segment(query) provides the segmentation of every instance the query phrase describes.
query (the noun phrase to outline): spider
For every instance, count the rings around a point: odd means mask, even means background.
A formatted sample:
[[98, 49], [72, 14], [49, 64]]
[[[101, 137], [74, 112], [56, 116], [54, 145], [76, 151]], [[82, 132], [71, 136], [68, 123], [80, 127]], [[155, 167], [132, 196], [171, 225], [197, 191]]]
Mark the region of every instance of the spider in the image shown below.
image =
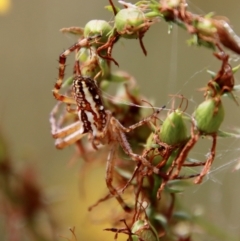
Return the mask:
[[[79, 62], [76, 60], [76, 75], [73, 80], [72, 93], [72, 97], [58, 94], [57, 99], [67, 104], [67, 111], [73, 113], [78, 116], [78, 120], [67, 126], [59, 129], [56, 125], [55, 117], [56, 109], [53, 110], [50, 116], [50, 120], [52, 131], [52, 135], [56, 140], [55, 145], [59, 150], [76, 142], [88, 133], [89, 137], [89, 140], [92, 144], [93, 148], [97, 149], [100, 144], [110, 144], [110, 150], [107, 161], [106, 176], [106, 184], [112, 196], [114, 195], [125, 211], [129, 211], [131, 210], [123, 201], [119, 194], [120, 192], [115, 189], [112, 184], [114, 167], [114, 160], [117, 150], [119, 144], [127, 155], [131, 157], [135, 161], [143, 163], [143, 165], [148, 166], [150, 170], [154, 169], [153, 171], [157, 172], [147, 160], [139, 155], [133, 153], [130, 145], [126, 138], [125, 134], [138, 127], [148, 122], [158, 114], [157, 112], [150, 116], [131, 126], [126, 128], [114, 117], [113, 117], [111, 112], [105, 109], [102, 101], [100, 92], [95, 80], [88, 77], [83, 77], [80, 73]], [[76, 105], [76, 108], [72, 108], [71, 104]], [[58, 86], [58, 81], [55, 86]]]

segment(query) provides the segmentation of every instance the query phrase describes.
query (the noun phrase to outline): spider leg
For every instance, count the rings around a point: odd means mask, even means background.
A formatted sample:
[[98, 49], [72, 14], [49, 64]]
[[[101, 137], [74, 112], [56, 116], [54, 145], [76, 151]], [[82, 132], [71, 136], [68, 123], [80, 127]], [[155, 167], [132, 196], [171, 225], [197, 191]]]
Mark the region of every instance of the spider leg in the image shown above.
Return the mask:
[[91, 210], [100, 204], [100, 203], [105, 201], [113, 197], [112, 196], [109, 192], [108, 194], [101, 198], [95, 203], [92, 205], [88, 207], [88, 211], [93, 211]]
[[116, 120], [118, 123], [119, 129], [120, 127], [122, 131], [126, 132], [126, 133], [131, 131], [143, 125], [148, 123], [154, 119], [156, 119], [158, 114], [160, 113], [160, 110], [158, 110], [151, 115], [147, 117], [132, 125], [127, 128], [122, 125], [121, 123]]
[[161, 199], [161, 194], [165, 187], [167, 183], [170, 179], [174, 179], [175, 178], [171, 178], [171, 175], [174, 169], [174, 162], [176, 161], [174, 161], [166, 174], [166, 175], [163, 176], [162, 174], [162, 182], [158, 190], [157, 191], [157, 199]]
[[135, 177], [137, 173], [138, 173], [140, 168], [141, 168], [142, 163], [140, 161], [135, 168], [131, 177], [125, 185], [119, 192], [123, 193], [125, 190], [131, 183]]
[[82, 47], [86, 47], [90, 45], [91, 43], [91, 41], [97, 41], [94, 39], [99, 37], [100, 36], [95, 36], [93, 37], [85, 38], [81, 39], [76, 43], [62, 53], [59, 57], [59, 73], [57, 82], [56, 82], [53, 90], [53, 94], [54, 96], [57, 100], [65, 102], [65, 103], [74, 104], [76, 103], [74, 99], [66, 96], [59, 93], [59, 91], [61, 88], [63, 81], [65, 72], [66, 60], [67, 56], [74, 51], [81, 48]]
[[117, 143], [113, 143], [115, 144], [112, 144], [111, 149], [108, 156], [106, 168], [106, 184], [111, 194], [112, 195], [116, 198], [119, 203], [126, 212], [130, 212], [131, 210], [131, 208], [130, 207], [126, 205], [122, 198], [119, 194], [117, 190], [113, 187], [112, 183], [113, 179], [113, 175], [115, 163], [115, 159], [117, 148], [118, 147]]
[[79, 113], [78, 108], [71, 108], [71, 104], [67, 104], [66, 110], [68, 111], [66, 112], [72, 113], [78, 115], [78, 111]]
[[190, 150], [192, 149], [197, 142], [200, 136], [199, 130], [195, 135], [194, 131], [194, 127], [192, 125], [192, 128], [191, 133], [192, 137], [187, 143], [182, 150], [178, 157], [176, 161], [177, 166], [177, 170], [173, 176], [172, 179], [173, 179], [178, 176], [184, 163], [184, 162], [186, 159]]
[[61, 149], [69, 145], [74, 143], [80, 139], [83, 138], [81, 137], [87, 133], [82, 134], [81, 122], [79, 121], [77, 121], [65, 127], [61, 128], [59, 128], [59, 123], [56, 123], [56, 116], [61, 102], [58, 102], [51, 112], [50, 116], [51, 130], [51, 131], [53, 138], [57, 139], [55, 142], [55, 146], [60, 149]]
[[117, 141], [120, 145], [125, 153], [129, 156], [135, 161], [139, 162], [139, 161], [145, 166], [149, 168], [149, 170], [150, 170], [157, 174], [159, 173], [159, 169], [155, 167], [144, 157], [133, 152], [131, 147], [125, 135], [125, 132], [128, 132], [139, 126], [143, 125], [143, 124], [148, 121], [144, 121], [149, 118], [152, 118], [152, 116], [141, 121], [135, 125], [130, 126], [130, 128], [125, 128], [116, 118], [112, 117], [111, 118], [109, 122], [109, 125], [110, 123], [112, 129], [111, 134], [113, 139]]
[[51, 125], [51, 130], [54, 131], [52, 130], [57, 130], [58, 128], [58, 127], [62, 121], [63, 119], [64, 114], [60, 116], [62, 117], [58, 119], [61, 119], [61, 121], [57, 123], [56, 116], [59, 110], [61, 102], [57, 102], [57, 103], [54, 107], [50, 113], [49, 121]]
[[210, 154], [203, 169], [200, 174], [195, 180], [194, 183], [197, 184], [201, 183], [201, 182], [203, 178], [209, 171], [213, 162], [215, 157], [216, 145], [217, 139], [216, 134], [213, 134], [212, 136], [213, 140]]
[[[53, 136], [55, 139], [58, 138], [64, 137], [72, 132], [70, 127], [70, 131], [67, 133], [66, 134], [64, 130], [68, 128], [66, 127], [62, 128], [63, 125], [69, 121], [69, 119], [73, 119], [71, 118], [75, 116], [68, 113], [75, 113], [77, 118], [78, 119], [76, 110], [73, 111], [72, 108], [70, 112], [68, 109], [68, 106], [62, 110], [60, 108], [60, 106], [64, 103], [62, 102], [57, 102], [57, 103], [54, 107], [50, 113], [50, 117], [49, 119], [51, 126], [51, 132]], [[73, 123], [71, 126], [73, 127], [75, 125], [79, 125], [79, 123]], [[59, 113], [61, 111], [63, 112], [58, 116], [58, 112]], [[75, 117], [73, 120], [75, 121]]]
[[135, 161], [138, 163], [140, 162], [143, 166], [148, 167], [149, 173], [152, 172], [156, 173], [154, 174], [159, 174], [159, 168], [153, 166], [146, 158], [141, 155], [135, 154], [132, 150], [131, 146], [130, 146], [129, 142], [128, 142], [124, 132], [120, 131], [118, 131], [119, 135], [118, 141], [125, 153]]
[[68, 136], [68, 135], [73, 133], [80, 129], [81, 125], [80, 121], [76, 121], [78, 122], [75, 122], [65, 127], [58, 129], [52, 129], [52, 134], [53, 138], [57, 139], [58, 138], [62, 138]]
[[60, 139], [60, 138], [55, 141], [55, 144], [56, 148], [61, 149], [65, 148], [65, 147], [75, 143], [76, 142], [81, 139], [81, 138], [87, 134], [88, 133], [82, 133], [82, 129], [79, 129], [81, 130], [76, 131], [62, 139]]

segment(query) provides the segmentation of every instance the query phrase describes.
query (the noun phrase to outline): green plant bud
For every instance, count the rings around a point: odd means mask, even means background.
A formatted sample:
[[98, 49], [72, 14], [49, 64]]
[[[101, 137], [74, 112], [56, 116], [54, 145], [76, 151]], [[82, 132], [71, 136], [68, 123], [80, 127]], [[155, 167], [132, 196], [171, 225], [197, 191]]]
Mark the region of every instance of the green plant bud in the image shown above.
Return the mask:
[[133, 225], [131, 232], [137, 235], [132, 235], [132, 240], [134, 241], [138, 241], [142, 240], [147, 241], [159, 241], [158, 235], [156, 231], [153, 227], [153, 226], [149, 224], [146, 220], [137, 220]]
[[216, 106], [216, 102], [214, 99], [210, 98], [200, 104], [197, 108], [193, 114], [193, 116], [196, 122], [196, 126], [198, 130], [206, 134], [209, 134], [216, 133], [224, 119], [224, 110], [221, 100]]
[[144, 26], [145, 21], [146, 23], [146, 18], [143, 12], [140, 10], [136, 8], [130, 8], [132, 7], [129, 8], [121, 9], [117, 14], [115, 17], [115, 27], [117, 31], [122, 37], [130, 39], [137, 38], [139, 37], [139, 33], [146, 31], [146, 26]]
[[84, 36], [85, 38], [89, 37], [93, 36], [92, 37], [96, 36], [101, 35], [101, 38], [98, 39], [97, 43], [91, 44], [94, 46], [99, 46], [107, 42], [108, 40], [108, 36], [112, 29], [111, 25], [106, 21], [104, 20], [91, 20], [85, 25], [84, 30]]
[[169, 114], [163, 123], [161, 128], [159, 136], [161, 141], [171, 146], [177, 145], [182, 143], [188, 140], [187, 127], [183, 118], [182, 113], [178, 108], [177, 110], [176, 110]]

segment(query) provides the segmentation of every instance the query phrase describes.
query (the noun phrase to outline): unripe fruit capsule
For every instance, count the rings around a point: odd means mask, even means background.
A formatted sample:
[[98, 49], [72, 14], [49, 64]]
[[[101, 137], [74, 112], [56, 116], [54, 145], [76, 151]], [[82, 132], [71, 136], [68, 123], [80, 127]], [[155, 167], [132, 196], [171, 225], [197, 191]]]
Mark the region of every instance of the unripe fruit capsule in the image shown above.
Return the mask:
[[102, 45], [102, 44], [107, 42], [109, 33], [112, 29], [111, 25], [106, 21], [104, 20], [91, 20], [85, 25], [84, 30], [84, 37], [87, 38], [92, 36], [92, 37], [96, 36], [101, 35], [101, 38], [98, 39], [97, 43], [91, 45], [93, 45], [97, 46]]
[[183, 142], [188, 140], [187, 128], [183, 118], [182, 113], [179, 109], [176, 110], [169, 114], [163, 123], [161, 127], [160, 133], [159, 136], [161, 141], [171, 146], [172, 146], [183, 143]]
[[224, 109], [221, 100], [220, 101], [216, 107], [216, 102], [214, 99], [210, 98], [201, 103], [197, 108], [193, 114], [193, 116], [196, 122], [196, 126], [199, 131], [204, 133], [205, 134], [210, 134], [215, 133], [219, 130], [220, 126], [224, 119]]
[[139, 37], [139, 33], [147, 31], [146, 30], [144, 24], [146, 22], [146, 18], [143, 12], [136, 8], [130, 8], [132, 7], [129, 8], [121, 9], [117, 14], [115, 17], [115, 27], [117, 31], [122, 37], [130, 39], [137, 38]]

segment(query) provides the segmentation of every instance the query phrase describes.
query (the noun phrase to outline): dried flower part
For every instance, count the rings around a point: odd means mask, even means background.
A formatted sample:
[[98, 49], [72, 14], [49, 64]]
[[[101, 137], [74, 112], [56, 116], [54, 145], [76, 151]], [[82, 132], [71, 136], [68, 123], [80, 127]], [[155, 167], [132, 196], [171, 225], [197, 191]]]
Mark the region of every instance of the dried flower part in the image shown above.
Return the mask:
[[184, 142], [189, 139], [188, 138], [187, 127], [183, 118], [182, 113], [178, 108], [177, 110], [176, 110], [169, 114], [163, 123], [161, 128], [159, 136], [161, 141], [171, 146], [180, 144]]
[[[215, 133], [219, 130], [220, 126], [224, 119], [224, 114], [225, 114], [221, 99], [217, 104], [215, 100], [216, 99], [210, 98], [200, 104], [195, 111], [193, 115], [193, 116], [195, 120], [197, 129], [201, 132], [205, 134], [211, 134]], [[217, 112], [216, 110], [217, 107]]]
[[91, 45], [93, 46], [100, 46], [107, 42], [109, 33], [112, 29], [111, 25], [106, 21], [104, 20], [91, 20], [85, 25], [84, 30], [84, 37], [86, 38], [91, 37], [102, 36], [96, 42]]
[[138, 38], [140, 34], [141, 33], [145, 32], [147, 30], [145, 25], [144, 23], [146, 22], [146, 18], [143, 12], [137, 8], [134, 8], [130, 7], [132, 8], [121, 9], [117, 14], [115, 17], [115, 26], [116, 30], [122, 37], [130, 39]]

